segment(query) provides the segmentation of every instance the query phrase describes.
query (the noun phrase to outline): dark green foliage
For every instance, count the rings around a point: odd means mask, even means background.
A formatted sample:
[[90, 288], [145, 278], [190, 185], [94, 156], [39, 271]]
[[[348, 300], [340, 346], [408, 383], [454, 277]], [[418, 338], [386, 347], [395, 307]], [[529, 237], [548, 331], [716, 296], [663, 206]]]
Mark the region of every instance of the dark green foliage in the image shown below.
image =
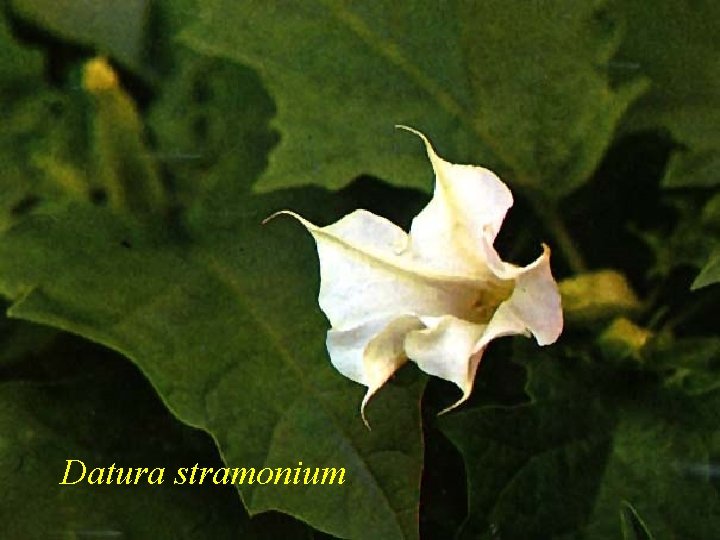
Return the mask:
[[[720, 123], [717, 2], [570, 1], [380, 2], [155, 1], [110, 2], [15, 0], [4, 3], [0, 24], [0, 289], [8, 315], [0, 320], [0, 537], [253, 538], [483, 539], [711, 539], [720, 528], [719, 468], [720, 338], [717, 334], [720, 270]], [[521, 338], [493, 342], [480, 367], [473, 396], [461, 409], [436, 417], [457, 396], [449, 385], [422, 377], [412, 365], [402, 369], [368, 405], [369, 432], [359, 418], [363, 389], [333, 370], [324, 347], [327, 323], [317, 306], [318, 268], [312, 240], [291, 220], [262, 221], [276, 210], [291, 209], [327, 225], [358, 206], [406, 226], [428, 199], [432, 172], [416, 140], [393, 125], [405, 123], [426, 132], [446, 159], [491, 166], [512, 186], [517, 201], [496, 243], [507, 260], [527, 263], [543, 241], [553, 248], [553, 272], [580, 296], [566, 303], [566, 328], [558, 344], [544, 350]], [[177, 467], [345, 466], [345, 485], [133, 486], [59, 486], [67, 459], [83, 459], [90, 466], [166, 467], [168, 479]], [[585, 270], [612, 269], [613, 290]], [[110, 58], [90, 81], [87, 63], [98, 55]]]

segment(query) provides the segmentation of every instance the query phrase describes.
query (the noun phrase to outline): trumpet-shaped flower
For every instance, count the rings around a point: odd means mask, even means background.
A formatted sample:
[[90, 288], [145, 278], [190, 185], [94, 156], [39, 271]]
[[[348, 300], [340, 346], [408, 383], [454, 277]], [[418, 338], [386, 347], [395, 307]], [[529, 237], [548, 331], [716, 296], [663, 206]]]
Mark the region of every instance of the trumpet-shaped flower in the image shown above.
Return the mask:
[[507, 212], [513, 203], [511, 191], [494, 173], [481, 167], [449, 163], [438, 156], [425, 135], [405, 127], [422, 138], [435, 173], [436, 183], [432, 200], [413, 220], [409, 234], [389, 221], [364, 210], [355, 211], [329, 226], [319, 227], [290, 211], [282, 211], [298, 219], [314, 237], [319, 255], [321, 280], [319, 302], [331, 325], [326, 342], [331, 362], [344, 375], [368, 388], [361, 406], [361, 415], [371, 396], [408, 360], [415, 362], [422, 371], [454, 383], [462, 392], [462, 397], [450, 409], [465, 401], [470, 395], [478, 365], [488, 344], [495, 338], [516, 334], [533, 335], [540, 345], [552, 344], [560, 336], [563, 324], [560, 296], [550, 268], [550, 249], [545, 245], [539, 258], [523, 268], [503, 261], [492, 246]]

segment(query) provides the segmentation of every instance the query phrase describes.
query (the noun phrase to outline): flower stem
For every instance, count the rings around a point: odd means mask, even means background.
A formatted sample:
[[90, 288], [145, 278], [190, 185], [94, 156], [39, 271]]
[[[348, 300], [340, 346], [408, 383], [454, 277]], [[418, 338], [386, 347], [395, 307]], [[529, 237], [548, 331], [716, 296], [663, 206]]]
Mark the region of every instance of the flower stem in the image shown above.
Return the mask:
[[569, 231], [558, 210], [557, 206], [554, 202], [549, 200], [536, 190], [529, 198], [532, 206], [538, 216], [548, 229], [554, 238], [557, 247], [566, 261], [571, 271], [576, 274], [582, 273], [588, 270], [583, 256], [575, 244]]

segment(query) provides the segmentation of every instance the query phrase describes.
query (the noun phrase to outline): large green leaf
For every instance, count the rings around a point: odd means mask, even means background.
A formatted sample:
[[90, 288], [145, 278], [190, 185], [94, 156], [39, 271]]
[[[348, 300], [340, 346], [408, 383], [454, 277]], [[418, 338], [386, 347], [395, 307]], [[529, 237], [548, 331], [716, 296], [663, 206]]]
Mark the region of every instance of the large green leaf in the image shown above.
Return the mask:
[[[622, 4], [629, 24], [619, 54], [620, 60], [633, 66], [651, 81], [651, 90], [631, 109], [626, 127], [630, 129], [664, 128], [669, 130], [678, 145], [668, 164], [663, 182], [665, 188], [710, 188], [716, 191], [720, 183], [720, 133], [717, 128], [720, 123], [720, 98], [715, 90], [720, 84], [720, 64], [714, 60], [720, 53], [720, 31], [712, 22], [720, 16], [720, 4], [711, 0], [699, 0], [686, 4], [665, 0], [653, 4], [653, 9], [648, 10], [645, 2], [633, 0]], [[700, 201], [691, 201], [691, 210], [681, 213], [680, 227], [669, 239], [659, 236], [654, 247], [659, 254], [664, 246], [668, 246], [666, 254], [661, 255], [660, 266], [670, 267], [687, 261], [702, 270], [691, 287], [699, 288], [714, 282], [717, 265], [713, 252], [717, 250], [718, 238], [717, 220], [719, 199], [717, 195], [704, 208], [700, 220], [697, 211]]]
[[186, 423], [206, 429], [215, 437], [226, 463], [235, 467], [295, 467], [300, 462], [309, 467], [346, 467], [346, 483], [342, 486], [239, 486], [251, 514], [275, 508], [337, 535], [356, 538], [411, 538], [415, 537], [421, 456], [418, 407], [420, 385], [414, 377], [381, 393], [368, 412], [374, 431], [368, 432], [361, 422], [358, 409], [362, 391], [330, 368], [323, 342], [325, 323], [315, 304], [316, 283], [314, 253], [309, 241], [301, 242], [301, 231], [284, 222], [263, 228], [259, 222], [273, 207], [298, 204], [287, 194], [270, 202], [247, 197], [251, 207], [237, 209], [239, 220], [233, 229], [217, 232], [198, 243], [175, 245], [150, 237], [106, 211], [87, 206], [72, 206], [64, 214], [31, 217], [7, 233], [0, 245], [0, 285], [4, 293], [17, 300], [10, 311], [11, 315], [69, 330], [116, 349], [137, 362], [172, 411]]
[[[239, 171], [231, 168], [226, 171], [229, 175], [238, 174], [236, 181], [246, 184], [263, 169], [271, 138], [270, 132], [247, 132], [240, 126], [255, 126], [265, 121], [272, 107], [272, 103], [260, 84], [256, 74], [247, 68], [222, 59], [205, 57], [183, 47], [176, 47], [174, 57], [179, 67], [164, 82], [161, 95], [150, 110], [148, 122], [159, 148], [155, 154], [160, 163], [172, 171], [172, 190], [174, 202], [181, 207], [204, 211], [202, 207], [192, 204], [199, 198], [203, 198], [211, 192], [219, 176], [212, 173], [217, 164], [230, 158], [232, 163], [243, 165]], [[229, 213], [227, 209], [213, 209], [220, 212]]]
[[[213, 538], [224, 539], [238, 538], [249, 531], [249, 518], [238, 508], [233, 512], [233, 493], [229, 487], [205, 486], [188, 489], [171, 484], [174, 471], [204, 457], [209, 465], [219, 461], [212, 454], [212, 442], [176, 422], [160, 406], [148, 385], [115, 359], [97, 348], [66, 343], [11, 376], [5, 370], [0, 385], [0, 468], [3, 487], [0, 504], [3, 510], [0, 526], [4, 538], [83, 538], [95, 536], [169, 539], [196, 538], [200, 529]], [[89, 471], [95, 467], [152, 467], [166, 467], [162, 485], [150, 485], [144, 482], [128, 486], [89, 485], [86, 481], [75, 485], [60, 485], [69, 459], [81, 460]], [[77, 461], [68, 480], [73, 481], [80, 470]]]
[[693, 395], [659, 384], [656, 376], [629, 369], [615, 369], [608, 365], [594, 365], [575, 359], [538, 355], [526, 364], [529, 371], [528, 390], [533, 402], [513, 407], [481, 407], [443, 418], [440, 425], [464, 456], [468, 478], [469, 516], [461, 535], [465, 538], [500, 536], [510, 538], [619, 538], [628, 525], [624, 513], [629, 503], [657, 537], [708, 538], [719, 525], [720, 498], [709, 471], [719, 452], [718, 429], [713, 419], [720, 399], [717, 388]]
[[499, 1], [438, 3], [433, 1], [352, 3], [339, 0], [314, 0], [301, 3], [214, 0], [202, 3], [198, 19], [184, 34], [184, 40], [195, 48], [257, 67], [277, 102], [276, 124], [282, 139], [257, 187], [260, 191], [311, 183], [337, 188], [364, 172], [401, 185], [430, 189], [430, 175], [423, 156], [417, 152], [417, 142], [393, 129], [393, 124], [407, 124], [420, 129], [437, 142], [439, 152], [453, 161], [480, 163], [501, 170], [514, 185], [544, 190], [548, 196], [562, 196], [587, 179], [605, 150], [621, 114], [643, 86], [635, 83], [616, 89], [611, 87], [603, 68], [615, 50], [620, 35], [604, 3], [557, 0], [547, 2]]
[[[0, 474], [4, 488], [0, 497], [0, 528], [4, 538], [128, 538], [191, 539], [199, 536], [222, 539], [272, 540], [278, 537], [309, 540], [313, 533], [296, 521], [276, 515], [273, 520], [251, 519], [239, 507], [233, 487], [213, 485], [180, 486], [173, 483], [177, 469], [198, 463], [204, 467], [222, 467], [214, 442], [206, 434], [183, 425], [170, 415], [147, 382], [136, 369], [118, 355], [81, 339], [56, 332], [52, 345], [26, 356], [19, 347], [10, 347], [16, 352], [13, 366], [0, 366], [0, 401], [2, 405], [0, 447]], [[36, 329], [35, 324], [2, 319], [2, 336], [4, 346]], [[146, 474], [133, 484], [137, 468], [164, 468], [162, 483], [148, 484]], [[61, 486], [68, 466], [68, 460], [73, 460], [67, 475], [67, 482], [76, 481], [85, 465], [85, 480]], [[89, 473], [97, 480], [96, 467], [103, 468], [103, 484], [87, 482]], [[117, 484], [117, 476], [131, 468], [130, 484]], [[110, 486], [107, 482], [112, 464], [115, 468]]]
[[[92, 203], [81, 198], [49, 211], [26, 216], [7, 230], [0, 243], [0, 290], [14, 301], [11, 315], [74, 332], [123, 353], [141, 368], [170, 409], [183, 421], [211, 432], [227, 465], [238, 467], [331, 467], [346, 469], [344, 485], [238, 485], [250, 513], [275, 509], [294, 515], [322, 530], [352, 538], [416, 538], [422, 455], [419, 410], [422, 381], [410, 370], [368, 407], [372, 433], [363, 425], [358, 412], [363, 390], [332, 370], [323, 345], [327, 325], [316, 304], [318, 262], [310, 239], [290, 221], [260, 224], [273, 211], [289, 206], [326, 220], [337, 217], [332, 198], [321, 192], [282, 192], [270, 197], [253, 196], [249, 191], [250, 180], [262, 164], [267, 145], [262, 126], [252, 126], [216, 107], [207, 122], [235, 124], [237, 134], [244, 129], [247, 147], [215, 160], [202, 175], [212, 189], [201, 190], [184, 221], [143, 200], [140, 188], [136, 205]], [[139, 157], [133, 154], [123, 160], [121, 141], [137, 141], [136, 121], [116, 121], [113, 142], [94, 141], [114, 157], [101, 172], [114, 173]], [[96, 178], [100, 186], [109, 179]]]

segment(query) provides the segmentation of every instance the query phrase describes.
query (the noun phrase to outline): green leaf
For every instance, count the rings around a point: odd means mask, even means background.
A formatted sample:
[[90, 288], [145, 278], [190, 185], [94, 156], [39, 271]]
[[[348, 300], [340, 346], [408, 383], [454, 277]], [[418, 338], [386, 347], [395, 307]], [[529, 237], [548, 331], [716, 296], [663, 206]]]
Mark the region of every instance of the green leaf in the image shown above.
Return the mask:
[[589, 530], [598, 538], [608, 538], [616, 530], [606, 518], [616, 511], [620, 499], [631, 502], [651, 530], [659, 537], [707, 538], [712, 536], [719, 525], [720, 498], [709, 473], [711, 465], [718, 454], [717, 427], [709, 420], [718, 406], [720, 394], [716, 392], [697, 399], [664, 395], [658, 396], [647, 405], [623, 410], [613, 435], [612, 445], [602, 477], [601, 487], [597, 495], [595, 511]]
[[418, 404], [422, 383], [412, 376], [380, 395], [369, 411], [374, 430], [369, 434], [358, 416], [362, 389], [347, 381], [330, 367], [324, 347], [325, 322], [316, 306], [317, 264], [310, 240], [288, 222], [262, 227], [261, 220], [280, 207], [333, 207], [322, 194], [284, 193], [271, 198], [253, 197], [230, 171], [247, 171], [247, 164], [227, 160], [215, 165], [213, 190], [203, 201], [202, 208], [190, 211], [193, 229], [178, 237], [171, 230], [152, 232], [161, 222], [139, 224], [129, 216], [85, 203], [71, 204], [65, 211], [27, 217], [8, 231], [0, 245], [0, 280], [3, 291], [15, 300], [12, 315], [73, 331], [124, 353], [140, 366], [173, 412], [185, 422], [208, 430], [215, 438], [227, 464], [239, 467], [297, 467], [302, 460], [306, 467], [345, 467], [347, 484], [341, 486], [239, 486], [251, 513], [276, 509], [295, 515], [319, 528], [345, 537], [415, 537], [421, 455]]
[[276, 509], [292, 514], [318, 528], [340, 536], [358, 538], [415, 538], [421, 453], [418, 408], [421, 385], [415, 376], [382, 392], [368, 410], [373, 430], [370, 434], [359, 419], [360, 389], [331, 369], [324, 348], [325, 323], [316, 306], [316, 264], [312, 247], [297, 228], [281, 222], [263, 228], [260, 220], [280, 204], [296, 207], [300, 204], [285, 193], [272, 201], [246, 196], [247, 207], [237, 209], [238, 222], [228, 231], [215, 231], [196, 244], [175, 245], [147, 235], [108, 212], [88, 206], [73, 206], [60, 215], [30, 217], [6, 234], [0, 246], [0, 288], [16, 300], [11, 315], [69, 330], [122, 352], [142, 369], [173, 412], [186, 423], [208, 430], [216, 440], [227, 465], [237, 467], [296, 467], [301, 460], [306, 467], [346, 467], [346, 484], [329, 486], [239, 485], [250, 513]]
[[[716, 190], [720, 183], [720, 138], [717, 128], [720, 118], [720, 99], [714, 90], [720, 83], [720, 66], [714, 60], [720, 53], [720, 33], [715, 25], [708, 23], [720, 17], [719, 3], [709, 0], [697, 0], [691, 7], [669, 0], [655, 2], [651, 11], [643, 1], [632, 0], [621, 3], [627, 22], [627, 30], [615, 61], [616, 67], [627, 66], [651, 81], [650, 90], [629, 110], [624, 127], [629, 130], [664, 129], [670, 132], [678, 145], [666, 168], [662, 185], [666, 188], [699, 188]], [[659, 274], [668, 275], [671, 268], [687, 264], [700, 268], [704, 265], [710, 275], [702, 273], [692, 286], [696, 289], [712, 282], [712, 253], [716, 250], [718, 241], [717, 228], [718, 196], [704, 192], [701, 199], [692, 201], [680, 210], [680, 224], [668, 239], [667, 231], [660, 232], [650, 241], [658, 255]], [[702, 212], [702, 216], [698, 215], [698, 207], [709, 199]]]
[[439, 3], [429, 1], [352, 4], [338, 0], [314, 0], [293, 5], [253, 1], [214, 0], [202, 3], [197, 21], [183, 34], [185, 42], [200, 51], [246, 63], [258, 69], [278, 105], [276, 124], [282, 138], [257, 188], [261, 191], [308, 183], [339, 188], [361, 174], [371, 174], [403, 186], [430, 188], [430, 172], [415, 140], [393, 129], [394, 124], [408, 124], [428, 134], [437, 144], [439, 153], [452, 161], [480, 163], [499, 170], [516, 186], [544, 190], [549, 197], [563, 196], [585, 181], [595, 168], [611, 138], [620, 116], [643, 87], [639, 82], [612, 89], [604, 70], [618, 43], [619, 32], [603, 2], [509, 2]]
[[144, 41], [150, 6], [148, 0], [126, 0], [122, 2], [90, 2], [86, 0], [10, 0], [10, 4], [13, 11], [24, 20], [31, 22], [61, 38], [81, 44], [94, 46], [99, 54], [111, 55], [130, 67], [139, 68], [143, 63]]
[[[266, 124], [268, 99], [246, 70], [180, 54], [175, 59], [179, 74], [190, 68], [152, 110], [168, 112], [176, 103], [185, 109], [182, 123], [169, 118], [154, 123], [162, 154], [187, 143], [192, 118], [203, 118], [210, 140], [198, 150], [210, 153], [194, 171], [181, 173], [182, 162], [166, 161], [163, 170], [172, 189], [173, 180], [195, 177], [199, 186], [187, 186], [176, 214], [154, 205], [115, 204], [113, 200], [53, 197], [53, 205], [42, 212], [28, 212], [12, 222], [0, 239], [0, 291], [12, 300], [11, 316], [67, 330], [117, 350], [136, 363], [172, 412], [185, 423], [207, 430], [216, 442], [225, 463], [232, 467], [312, 468], [345, 468], [344, 484], [276, 485], [245, 484], [237, 486], [251, 515], [274, 509], [293, 515], [323, 531], [351, 538], [416, 538], [422, 451], [418, 401], [425, 381], [407, 369], [367, 409], [373, 432], [367, 431], [358, 414], [364, 389], [341, 376], [329, 365], [324, 342], [327, 325], [317, 306], [317, 262], [311, 239], [292, 222], [277, 220], [266, 227], [260, 223], [273, 212], [290, 206], [322, 221], [338, 218], [334, 200], [319, 191], [284, 192], [268, 197], [253, 196], [248, 187], [262, 166], [269, 144]], [[127, 95], [106, 110], [105, 130], [90, 131], [87, 147], [109, 157], [93, 170], [92, 185], [106, 187], [150, 156], [141, 145], [139, 119], [128, 117]], [[208, 75], [208, 65], [218, 78], [207, 92], [195, 85]], [[199, 91], [201, 104], [178, 94]], [[153, 182], [156, 176], [144, 174], [127, 180]], [[71, 145], [70, 130], [57, 143]], [[99, 77], [98, 83], [112, 81], [112, 77]], [[133, 193], [153, 188], [140, 185]], [[42, 117], [29, 115], [36, 124]]]
[[670, 0], [655, 1], [651, 10], [643, 0], [630, 0], [622, 3], [627, 22], [627, 29], [618, 57], [624, 63], [634, 67], [651, 81], [651, 91], [638, 102], [628, 120], [628, 128], [643, 129], [661, 126], [668, 128], [683, 148], [672, 157], [664, 181], [664, 187], [711, 187], [720, 185], [720, 136], [716, 127], [720, 121], [720, 98], [715, 90], [720, 84], [720, 66], [714, 60], [720, 53], [720, 33], [716, 25], [710, 23], [720, 18], [720, 5], [713, 0], [697, 0], [690, 6]]
[[441, 428], [464, 456], [468, 479], [469, 515], [460, 537], [557, 538], [620, 538], [625, 522], [618, 519], [618, 510], [630, 503], [657, 537], [709, 538], [719, 525], [720, 498], [708, 470], [720, 453], [719, 431], [713, 419], [720, 399], [717, 389], [694, 396], [662, 387], [657, 378], [636, 371], [591, 364], [583, 360], [537, 354], [525, 364], [529, 375], [527, 390], [533, 402], [513, 407], [484, 406], [441, 418]]
[[[7, 538], [85, 538], [94, 536], [169, 539], [196, 539], [198, 532], [217, 539], [248, 538], [251, 526], [249, 518], [237, 506], [235, 492], [229, 487], [211, 485], [187, 487], [173, 485], [172, 479], [178, 467], [188, 467], [200, 460], [204, 466], [218, 466], [219, 460], [211, 440], [203, 434], [182, 425], [169, 415], [144, 379], [128, 364], [98, 347], [65, 336], [40, 356], [15, 366], [14, 370], [3, 369], [0, 390], [0, 474], [3, 486], [0, 496], [3, 536]], [[163, 484], [150, 485], [143, 479], [135, 485], [91, 485], [86, 481], [71, 485], [61, 485], [69, 458], [82, 461], [89, 471], [98, 466], [107, 469], [113, 464], [124, 469], [164, 467]], [[80, 473], [80, 464], [75, 462], [68, 480], [73, 481]], [[32, 326], [17, 322], [12, 323], [15, 327]]]
[[702, 288], [720, 281], [720, 252], [715, 252], [709, 259], [699, 274], [695, 279], [691, 287], [694, 290]]
[[468, 517], [459, 538], [493, 537], [524, 538], [556, 538], [579, 529], [587, 520], [592, 510], [593, 493], [597, 490], [598, 478], [592, 471], [602, 469], [607, 450], [607, 439], [586, 425], [606, 426], [608, 421], [590, 407], [562, 407], [558, 405], [542, 407], [523, 406], [512, 408], [490, 407], [462, 412], [441, 420], [441, 428], [459, 449], [465, 461], [468, 480]]
[[[170, 189], [175, 204], [181, 207], [203, 209], [195, 202], [202, 200], [212, 192], [219, 177], [213, 171], [220, 167], [237, 182], [248, 183], [260, 173], [266, 164], [266, 156], [272, 140], [269, 133], [247, 129], [265, 122], [272, 112], [272, 103], [259, 82], [256, 74], [247, 68], [223, 59], [205, 57], [177, 44], [174, 51], [176, 61], [181, 68], [174, 70], [164, 83], [160, 97], [151, 107], [148, 119], [149, 127], [157, 143], [156, 157], [162, 165], [172, 171]], [[227, 210], [213, 209], [213, 213]]]

